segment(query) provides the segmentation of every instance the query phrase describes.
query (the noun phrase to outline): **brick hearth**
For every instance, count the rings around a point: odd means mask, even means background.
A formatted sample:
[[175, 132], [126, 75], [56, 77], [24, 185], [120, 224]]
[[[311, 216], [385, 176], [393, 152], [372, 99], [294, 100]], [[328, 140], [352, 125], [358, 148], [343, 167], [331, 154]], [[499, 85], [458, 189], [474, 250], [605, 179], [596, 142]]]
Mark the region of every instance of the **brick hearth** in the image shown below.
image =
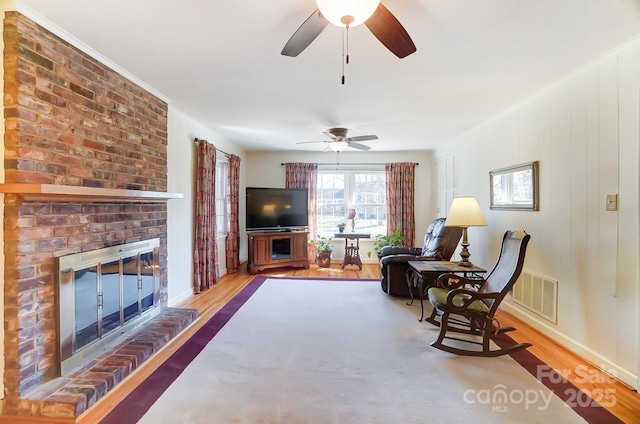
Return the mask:
[[110, 349], [91, 362], [69, 374], [46, 383], [19, 400], [18, 415], [30, 415], [60, 418], [76, 418], [85, 411], [153, 355], [195, 321], [198, 315], [197, 310], [189, 309], [165, 308], [161, 314], [147, 323], [125, 341]]

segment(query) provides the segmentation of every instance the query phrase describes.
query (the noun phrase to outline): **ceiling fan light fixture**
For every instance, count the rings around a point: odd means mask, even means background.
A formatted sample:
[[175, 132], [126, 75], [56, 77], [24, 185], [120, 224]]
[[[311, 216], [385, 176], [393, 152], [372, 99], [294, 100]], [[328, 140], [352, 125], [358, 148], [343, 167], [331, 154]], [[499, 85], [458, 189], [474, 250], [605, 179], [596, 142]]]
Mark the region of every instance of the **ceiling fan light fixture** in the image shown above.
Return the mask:
[[378, 7], [380, 0], [316, 0], [317, 5], [321, 13], [328, 21], [337, 26], [344, 27], [353, 27], [363, 23], [371, 17]]
[[333, 142], [329, 142], [329, 148], [334, 151], [339, 153], [343, 151], [348, 147], [348, 143], [343, 141], [337, 141]]

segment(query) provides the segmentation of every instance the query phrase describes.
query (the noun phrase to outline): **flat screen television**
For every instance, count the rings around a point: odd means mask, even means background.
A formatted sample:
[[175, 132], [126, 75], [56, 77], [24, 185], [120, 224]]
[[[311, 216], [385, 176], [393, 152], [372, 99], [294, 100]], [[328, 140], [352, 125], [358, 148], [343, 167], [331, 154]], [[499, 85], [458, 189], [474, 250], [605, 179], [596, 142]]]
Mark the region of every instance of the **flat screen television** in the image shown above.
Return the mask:
[[247, 231], [267, 231], [271, 230], [276, 231], [284, 231], [308, 227], [308, 189], [267, 188], [255, 187], [246, 187], [246, 227]]

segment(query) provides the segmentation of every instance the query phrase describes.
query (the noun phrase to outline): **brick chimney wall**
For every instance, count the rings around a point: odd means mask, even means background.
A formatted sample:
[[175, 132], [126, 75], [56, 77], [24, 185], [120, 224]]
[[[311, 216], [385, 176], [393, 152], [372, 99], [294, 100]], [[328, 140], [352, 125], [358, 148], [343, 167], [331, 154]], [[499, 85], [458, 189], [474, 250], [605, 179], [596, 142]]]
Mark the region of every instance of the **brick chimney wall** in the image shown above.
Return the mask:
[[[39, 183], [155, 191], [167, 191], [167, 104], [133, 83], [17, 12], [7, 12], [4, 23], [5, 182], [10, 183]], [[167, 292], [166, 227], [167, 211], [165, 203], [99, 203], [25, 202], [17, 195], [5, 195], [4, 224], [5, 273], [4, 278], [5, 310], [5, 413], [19, 413], [19, 397], [58, 375], [56, 291], [54, 272], [55, 257], [140, 240], [159, 237], [161, 241], [161, 303], [166, 306]]]

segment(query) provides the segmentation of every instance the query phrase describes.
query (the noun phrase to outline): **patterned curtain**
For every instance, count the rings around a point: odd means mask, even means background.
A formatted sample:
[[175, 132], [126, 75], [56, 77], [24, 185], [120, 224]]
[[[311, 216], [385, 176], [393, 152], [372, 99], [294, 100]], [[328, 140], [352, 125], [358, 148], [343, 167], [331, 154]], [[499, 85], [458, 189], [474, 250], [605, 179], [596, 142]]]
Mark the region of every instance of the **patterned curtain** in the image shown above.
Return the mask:
[[389, 163], [385, 164], [387, 203], [388, 214], [387, 215], [387, 232], [389, 236], [398, 228], [402, 228], [401, 233], [405, 238], [405, 243], [410, 246], [414, 246], [415, 231], [414, 208], [414, 191], [415, 163], [404, 162], [402, 163]]
[[195, 292], [199, 293], [211, 287], [217, 282], [218, 274], [218, 256], [216, 239], [215, 190], [216, 160], [216, 147], [204, 140], [200, 140], [198, 144], [196, 185], [195, 226], [194, 273]]
[[227, 273], [236, 273], [239, 269], [239, 244], [240, 240], [239, 219], [239, 200], [240, 182], [239, 178], [240, 168], [240, 157], [230, 154], [228, 158], [229, 162], [228, 166], [229, 184], [229, 230], [226, 239], [226, 263]]
[[[317, 225], [317, 216], [316, 211], [317, 197], [316, 193], [317, 185], [318, 166], [314, 163], [286, 163], [286, 188], [304, 188], [308, 189], [308, 205], [309, 227], [309, 233], [312, 239], [315, 238], [315, 233]], [[308, 256], [313, 257], [313, 252], [310, 251]]]

